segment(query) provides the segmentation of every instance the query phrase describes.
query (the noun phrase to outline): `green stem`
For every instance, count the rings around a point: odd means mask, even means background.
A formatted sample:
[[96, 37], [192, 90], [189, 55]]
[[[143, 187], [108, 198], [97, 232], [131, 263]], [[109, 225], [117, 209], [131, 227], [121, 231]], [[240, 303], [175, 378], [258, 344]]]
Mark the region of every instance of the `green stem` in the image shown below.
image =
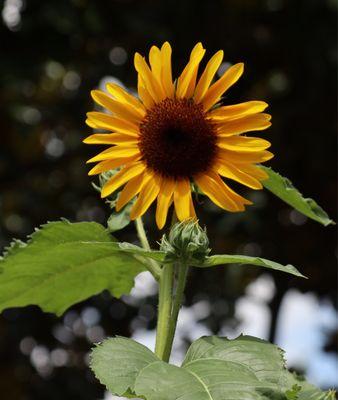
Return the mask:
[[[142, 246], [145, 250], [151, 250], [144, 227], [144, 225], [141, 217], [135, 220], [135, 224], [138, 236]], [[145, 264], [147, 268], [152, 274], [156, 280], [159, 280], [161, 275], [161, 268], [160, 266], [155, 260], [151, 259], [147, 259], [147, 263]]]
[[169, 361], [176, 329], [178, 316], [182, 303], [188, 272], [189, 267], [186, 263], [180, 262], [182, 263], [178, 263], [178, 276], [177, 285], [174, 302], [173, 303], [173, 307], [169, 323], [169, 327], [167, 335], [166, 345], [164, 350], [163, 359], [165, 361]]
[[159, 358], [165, 361], [169, 361], [164, 358], [164, 354], [166, 346], [172, 309], [173, 285], [174, 269], [172, 264], [164, 265], [159, 282], [159, 301], [158, 316], [156, 338], [155, 352]]
[[151, 250], [144, 227], [143, 220], [142, 222], [142, 217], [135, 219], [135, 223], [137, 231], [138, 236], [140, 241], [143, 248], [147, 250]]

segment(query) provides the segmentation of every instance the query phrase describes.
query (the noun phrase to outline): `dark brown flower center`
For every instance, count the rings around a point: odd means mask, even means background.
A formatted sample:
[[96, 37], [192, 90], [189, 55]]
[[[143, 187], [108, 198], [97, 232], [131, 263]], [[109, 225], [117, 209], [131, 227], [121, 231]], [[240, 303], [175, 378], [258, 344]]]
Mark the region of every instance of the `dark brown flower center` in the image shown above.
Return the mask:
[[189, 177], [208, 170], [212, 164], [216, 154], [216, 136], [214, 127], [210, 121], [206, 119], [201, 105], [195, 104], [192, 100], [186, 99], [171, 99], [167, 98], [156, 105], [148, 111], [140, 126], [140, 135], [139, 146], [144, 160], [149, 168], [162, 175], [178, 179]]

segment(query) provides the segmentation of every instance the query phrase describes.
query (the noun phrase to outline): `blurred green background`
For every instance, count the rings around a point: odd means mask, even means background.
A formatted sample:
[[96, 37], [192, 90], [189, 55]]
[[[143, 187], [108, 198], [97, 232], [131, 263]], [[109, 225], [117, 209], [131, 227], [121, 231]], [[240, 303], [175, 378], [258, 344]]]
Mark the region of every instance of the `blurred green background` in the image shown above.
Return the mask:
[[[99, 150], [82, 144], [82, 139], [91, 133], [84, 123], [86, 112], [94, 108], [89, 94], [91, 89], [102, 86], [108, 80], [118, 80], [134, 91], [137, 77], [133, 66], [133, 52], [146, 53], [152, 44], [160, 45], [167, 39], [172, 44], [175, 76], [182, 69], [194, 44], [201, 40], [210, 56], [219, 49], [224, 49], [226, 63], [245, 62], [245, 77], [226, 95], [226, 101], [233, 103], [254, 99], [268, 101], [274, 124], [264, 135], [273, 143], [272, 150], [276, 155], [270, 165], [289, 178], [306, 195], [315, 198], [332, 217], [336, 217], [336, 40], [337, 0], [216, 0], [212, 1], [74, 0], [2, 0], [0, 27], [0, 121], [1, 131], [0, 160], [0, 248], [7, 246], [12, 237], [23, 239], [39, 224], [65, 217], [73, 221], [94, 220], [105, 224], [110, 211], [92, 187], [85, 161]], [[337, 320], [335, 227], [325, 228], [305, 218], [268, 193], [251, 191], [246, 194], [256, 202], [246, 213], [233, 215], [222, 211], [206, 201], [197, 207], [201, 222], [207, 225], [212, 249], [216, 252], [240, 252], [296, 265], [310, 279], [302, 280], [278, 273], [268, 274], [253, 268], [231, 267], [205, 271], [193, 271], [187, 288], [186, 307], [182, 314], [174, 355], [178, 360], [190, 341], [200, 334], [226, 334], [234, 336], [241, 331], [269, 339], [286, 348], [290, 367], [306, 373], [309, 379], [323, 388], [337, 385]], [[156, 291], [147, 276], [141, 276], [132, 295], [121, 300], [112, 299], [106, 292], [74, 307], [61, 318], [42, 313], [37, 307], [7, 310], [0, 317], [0, 393], [3, 400], [89, 400], [109, 398], [88, 368], [88, 354], [93, 342], [115, 334], [133, 337], [151, 345], [156, 316]], [[154, 244], [160, 238], [149, 212], [145, 221]], [[118, 235], [121, 240], [137, 240], [131, 225]]]

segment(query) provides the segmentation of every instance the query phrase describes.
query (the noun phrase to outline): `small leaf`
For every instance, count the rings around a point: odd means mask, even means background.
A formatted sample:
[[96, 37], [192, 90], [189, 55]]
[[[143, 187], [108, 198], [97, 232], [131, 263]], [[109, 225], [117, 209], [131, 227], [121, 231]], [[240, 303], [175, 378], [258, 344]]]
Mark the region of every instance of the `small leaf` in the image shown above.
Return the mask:
[[101, 383], [105, 385], [111, 393], [120, 396], [124, 395], [128, 390], [133, 393], [136, 377], [143, 368], [154, 362], [159, 361], [158, 357], [147, 348], [133, 340], [121, 337], [117, 337], [106, 340], [92, 350], [91, 361], [90, 366]]
[[[106, 198], [105, 201], [111, 209], [111, 214], [107, 221], [107, 225], [109, 232], [113, 233], [124, 228], [130, 224], [130, 212], [133, 205], [135, 201], [131, 200], [124, 208], [117, 212], [115, 207], [119, 194], [118, 190]], [[115, 169], [104, 172], [99, 175], [99, 181], [98, 186], [96, 183], [92, 182], [94, 189], [101, 193], [102, 188], [106, 183], [109, 180], [121, 169], [119, 168]]]
[[4, 257], [0, 262], [0, 267], [3, 271], [0, 275], [0, 311], [10, 307], [19, 307], [34, 304], [39, 306], [45, 311], [60, 315], [70, 306], [104, 290], [108, 289], [116, 297], [129, 293], [134, 285], [134, 279], [137, 274], [145, 270], [143, 264], [130, 254], [123, 252], [105, 228], [99, 224], [92, 222], [71, 223], [67, 221], [49, 222], [32, 234], [27, 244], [16, 242], [5, 251]]
[[282, 265], [276, 262], [262, 258], [258, 257], [253, 257], [241, 255], [223, 255], [214, 255], [206, 258], [205, 262], [200, 265], [194, 265], [197, 267], [212, 267], [217, 265], [228, 264], [243, 264], [259, 266], [284, 272], [300, 277], [307, 278], [299, 272], [295, 267], [289, 264], [287, 265]]
[[304, 198], [300, 192], [293, 186], [290, 180], [282, 176], [270, 168], [263, 166], [259, 166], [269, 175], [268, 179], [262, 182], [263, 186], [298, 211], [308, 217], [326, 226], [334, 223], [334, 221], [330, 219], [326, 212], [311, 198]]
[[131, 202], [121, 210], [122, 211], [116, 212], [114, 209], [107, 221], [108, 230], [112, 233], [122, 229], [129, 225], [130, 223], [130, 211], [132, 206]]

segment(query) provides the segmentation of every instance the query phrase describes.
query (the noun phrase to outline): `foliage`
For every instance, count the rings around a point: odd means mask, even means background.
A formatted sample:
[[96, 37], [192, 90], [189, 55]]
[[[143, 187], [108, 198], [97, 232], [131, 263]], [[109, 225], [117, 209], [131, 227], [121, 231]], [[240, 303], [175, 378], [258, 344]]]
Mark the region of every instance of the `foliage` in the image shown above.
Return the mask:
[[[135, 49], [145, 49], [150, 37], [160, 43], [165, 38], [176, 38], [176, 54], [183, 59], [183, 50], [199, 37], [209, 42], [213, 49], [224, 47], [230, 63], [245, 57], [249, 74], [254, 77], [255, 85], [248, 79], [240, 84], [244, 102], [249, 92], [267, 96], [274, 115], [273, 144], [276, 154], [284, 154], [274, 161], [295, 177], [302, 178], [303, 191], [310, 193], [314, 184], [318, 194], [332, 211], [336, 205], [334, 192], [336, 139], [335, 100], [336, 64], [334, 54], [336, 47], [336, 2], [224, 2], [220, 3], [200, 2], [174, 3], [175, 13], [170, 13], [165, 2], [145, 5], [141, 2], [114, 2], [52, 1], [47, 4], [33, 0], [15, 8], [17, 12], [8, 14], [10, 2], [4, 2], [3, 21], [0, 28], [6, 54], [1, 63], [2, 101], [1, 119], [4, 132], [1, 156], [1, 241], [6, 244], [12, 235], [22, 238], [36, 226], [47, 220], [54, 220], [63, 214], [72, 220], [77, 218], [103, 220], [104, 214], [100, 200], [90, 193], [82, 161], [89, 154], [80, 141], [84, 136], [83, 117], [88, 105], [88, 90], [109, 74], [125, 81], [130, 89], [135, 84], [132, 63], [117, 66], [107, 54], [119, 45], [129, 58]], [[56, 319], [31, 309], [5, 313], [1, 321], [2, 330], [1, 367], [3, 372], [0, 384], [3, 395], [15, 399], [19, 393], [26, 398], [75, 399], [90, 400], [103, 397], [103, 387], [93, 384], [91, 376], [72, 363], [70, 368], [56, 368], [48, 379], [41, 377], [29, 363], [29, 358], [14, 350], [27, 332], [33, 336], [39, 331], [39, 343], [60, 347], [60, 343], [50, 343], [52, 325]], [[230, 240], [223, 240], [221, 246], [235, 248], [251, 238], [262, 243], [264, 252], [278, 243], [269, 254], [272, 259], [291, 260], [306, 268], [311, 279], [307, 281], [282, 277], [277, 286], [277, 295], [282, 298], [284, 287], [297, 286], [335, 299], [335, 264], [330, 249], [337, 245], [332, 229], [323, 233], [315, 224], [308, 223], [304, 226], [284, 225], [276, 217], [285, 210], [275, 201], [269, 201], [262, 209], [251, 212], [254, 218], [263, 212], [265, 219], [253, 224], [249, 213], [240, 235], [235, 233]], [[101, 296], [73, 309], [79, 311], [87, 305], [99, 306], [103, 319], [102, 323], [109, 333], [130, 334], [126, 317], [117, 324], [110, 322], [109, 301], [106, 296]], [[190, 278], [201, 282], [186, 293], [188, 303], [194, 295], [220, 296], [224, 294], [211, 293], [210, 288], [218, 284], [219, 274], [215, 273], [206, 281], [200, 278], [205, 272], [196, 269]], [[74, 343], [69, 350], [80, 360], [89, 347], [80, 337], [81, 347]], [[211, 243], [215, 243], [213, 232], [223, 235], [229, 225], [224, 224], [218, 229], [209, 228]], [[56, 140], [64, 146], [64, 153], [49, 151]], [[80, 81], [72, 87], [64, 84], [70, 73]], [[208, 215], [209, 223], [217, 225], [220, 213]], [[122, 232], [122, 240], [129, 240], [131, 227]], [[200, 206], [203, 221], [208, 204]], [[324, 266], [325, 273], [311, 272]], [[149, 224], [148, 228], [151, 238], [155, 236]], [[110, 227], [116, 228], [119, 224], [111, 221]], [[277, 118], [281, 112], [289, 118]], [[14, 314], [22, 317], [9, 320]], [[27, 118], [35, 113], [39, 118]], [[14, 225], [12, 215], [19, 221]], [[271, 314], [278, 314], [275, 307]], [[291, 57], [279, 57], [287, 53]], [[293, 399], [298, 394], [293, 390]]]
[[70, 306], [91, 296], [107, 289], [116, 297], [129, 293], [134, 284], [134, 277], [145, 269], [142, 263], [130, 254], [121, 250], [107, 231], [99, 224], [92, 222], [71, 223], [67, 221], [59, 221], [46, 224], [32, 234], [27, 244], [17, 241], [8, 249], [0, 263], [2, 270], [0, 277], [0, 309], [23, 306], [34, 304], [39, 305], [45, 312], [53, 312], [60, 315]]
[[[129, 243], [118, 243], [104, 227], [94, 222], [71, 223], [65, 220], [46, 224], [32, 234], [27, 243], [15, 241], [7, 248], [1, 261], [0, 288], [0, 309], [36, 304], [46, 311], [53, 312], [59, 315], [70, 306], [107, 288], [116, 298], [130, 291], [135, 276], [146, 268], [150, 269], [149, 262], [162, 264], [159, 274], [160, 283], [169, 289], [167, 295], [172, 296], [172, 283], [168, 286], [163, 279], [173, 279], [170, 265], [183, 263], [180, 267], [184, 273], [178, 272], [178, 281], [172, 315], [170, 309], [167, 317], [172, 320], [169, 326], [170, 337], [166, 338], [171, 347], [181, 299], [182, 292], [185, 284], [187, 263], [202, 268], [231, 263], [249, 264], [277, 270], [303, 277], [296, 268], [290, 265], [285, 266], [262, 258], [237, 255], [217, 255], [209, 256], [208, 241], [205, 230], [200, 229], [194, 220], [174, 225], [168, 239], [162, 242], [161, 250], [144, 249]], [[259, 400], [293, 400], [310, 398], [314, 400], [330, 399], [331, 394], [325, 394], [286, 371], [282, 351], [272, 344], [252, 337], [241, 336], [235, 340], [213, 336], [199, 339], [191, 346], [181, 367], [168, 364], [164, 355], [160, 356], [134, 341], [120, 337], [107, 340], [93, 350], [91, 366], [97, 377], [112, 393], [129, 397], [138, 396], [150, 400], [174, 400], [180, 398], [199, 400], [218, 399], [241, 400], [245, 398]], [[164, 297], [164, 303], [171, 299]]]
[[[211, 267], [224, 264], [238, 264], [253, 265], [285, 272], [300, 277], [304, 277], [294, 266], [281, 264], [263, 258], [240, 255], [209, 255], [209, 241], [205, 229], [200, 228], [196, 221], [191, 220], [173, 225], [168, 236], [164, 235], [159, 250], [152, 250], [148, 244], [142, 222], [138, 221], [138, 232], [143, 248], [129, 243], [118, 243], [110, 233], [121, 229], [129, 223], [128, 205], [121, 215], [112, 214], [108, 222], [108, 229], [94, 222], [71, 223], [66, 220], [46, 224], [32, 234], [27, 243], [16, 240], [6, 249], [0, 263], [0, 309], [36, 304], [46, 311], [60, 315], [69, 307], [107, 288], [116, 298], [131, 291], [136, 274], [148, 269], [159, 282], [160, 288], [156, 354], [134, 341], [120, 337], [107, 340], [93, 350], [91, 367], [100, 381], [113, 393], [130, 397], [136, 395], [149, 400], [175, 400], [181, 398], [200, 400], [240, 400], [244, 398], [259, 400], [297, 400], [306, 399], [319, 400], [330, 399], [331, 394], [322, 392], [288, 372], [285, 368], [282, 351], [273, 345], [255, 338], [243, 336], [231, 341], [225, 338], [213, 337], [201, 338], [192, 344], [181, 367], [171, 365], [166, 362], [169, 358], [189, 265], [201, 268]], [[313, 200], [305, 199], [281, 176], [269, 170], [270, 178], [265, 184], [269, 189], [298, 210], [325, 225], [332, 222]], [[176, 279], [173, 266], [178, 266]]]
[[[152, 259], [162, 263], [174, 262], [172, 251], [167, 258], [165, 251], [147, 250], [128, 243], [118, 243], [102, 225], [92, 222], [71, 223], [65, 220], [57, 222], [50, 222], [34, 232], [27, 243], [20, 241], [15, 241], [6, 250], [0, 264], [2, 271], [0, 275], [0, 310], [12, 307], [18, 307], [33, 304], [40, 306], [44, 311], [60, 315], [70, 306], [106, 289], [116, 297], [129, 293], [134, 283], [135, 276], [146, 269], [147, 259]], [[291, 265], [284, 266], [268, 260], [246, 256], [230, 255], [216, 255], [205, 258], [204, 262], [195, 266], [206, 267], [222, 264], [235, 263], [256, 265], [279, 270], [298, 276], [303, 276]]]
[[200, 265], [195, 265], [198, 267], [210, 267], [218, 265], [227, 264], [238, 264], [253, 265], [285, 272], [300, 277], [305, 277], [292, 265], [282, 265], [276, 262], [265, 259], [264, 258], [239, 255], [212, 255], [214, 256], [207, 257], [204, 263]]
[[215, 399], [232, 400], [254, 399], [259, 400], [288, 400], [297, 399], [328, 400], [332, 399], [332, 395], [321, 391], [301, 380], [286, 370], [282, 351], [276, 346], [262, 340], [248, 336], [241, 336], [233, 340], [213, 336], [201, 338], [192, 344], [180, 368], [162, 361], [147, 348], [132, 340], [118, 337], [106, 340], [95, 348], [92, 353], [91, 367], [97, 377], [112, 393], [117, 395], [140, 396], [149, 400], [174, 400], [178, 399], [211, 400]]
[[333, 220], [329, 218], [328, 214], [311, 198], [304, 198], [300, 192], [295, 188], [290, 180], [282, 176], [268, 167], [262, 166], [260, 167], [269, 175], [268, 179], [262, 182], [264, 187], [290, 205], [295, 209], [306, 216], [320, 223], [325, 226], [335, 223]]

